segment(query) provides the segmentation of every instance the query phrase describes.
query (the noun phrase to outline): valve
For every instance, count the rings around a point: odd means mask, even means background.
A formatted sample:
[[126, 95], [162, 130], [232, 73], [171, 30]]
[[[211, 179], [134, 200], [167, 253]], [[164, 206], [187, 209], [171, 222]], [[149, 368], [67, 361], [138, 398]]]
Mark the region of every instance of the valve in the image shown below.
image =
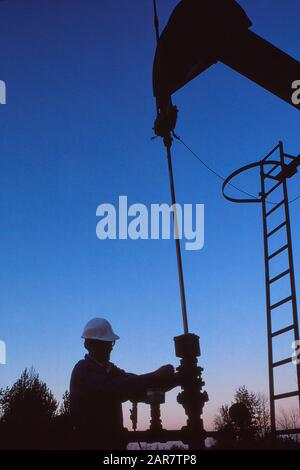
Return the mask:
[[176, 356], [181, 358], [180, 366], [177, 369], [180, 383], [182, 390], [177, 397], [178, 403], [182, 405], [187, 416], [187, 426], [182, 429], [186, 436], [186, 441], [191, 449], [200, 449], [204, 447], [205, 433], [203, 426], [202, 415], [204, 405], [208, 400], [208, 394], [201, 390], [205, 384], [202, 380], [202, 373], [203, 369], [197, 364], [197, 359], [201, 354], [200, 349], [199, 336], [189, 333], [174, 338]]
[[165, 391], [161, 389], [157, 388], [149, 388], [146, 392], [146, 398], [145, 403], [150, 405], [150, 409], [151, 417], [150, 426], [149, 430], [152, 432], [157, 432], [163, 430], [162, 424], [161, 417], [160, 405], [165, 403]]

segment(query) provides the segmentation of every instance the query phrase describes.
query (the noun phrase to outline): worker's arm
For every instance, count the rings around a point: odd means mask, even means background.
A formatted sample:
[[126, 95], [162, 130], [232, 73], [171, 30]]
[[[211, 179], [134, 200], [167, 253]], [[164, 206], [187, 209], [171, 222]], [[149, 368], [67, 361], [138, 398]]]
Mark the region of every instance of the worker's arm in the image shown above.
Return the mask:
[[122, 401], [132, 400], [133, 401], [140, 401], [145, 395], [146, 389], [150, 387], [156, 387], [164, 389], [165, 391], [170, 390], [178, 385], [178, 380], [175, 375], [173, 366], [169, 365], [166, 365], [151, 373], [140, 375], [131, 374], [117, 368], [114, 369], [112, 375], [114, 375], [114, 387], [115, 392]]
[[148, 387], [161, 387], [166, 386], [166, 388], [170, 386], [170, 382], [174, 376], [174, 367], [169, 365], [162, 367], [156, 371], [148, 374], [138, 375], [128, 373], [114, 366], [108, 375], [105, 370], [98, 369], [85, 361], [81, 361], [73, 370], [70, 387], [72, 407], [75, 414], [81, 414], [81, 409], [92, 408], [94, 403], [99, 403], [99, 400], [104, 402], [114, 400], [122, 402], [129, 400], [133, 400], [143, 395]]

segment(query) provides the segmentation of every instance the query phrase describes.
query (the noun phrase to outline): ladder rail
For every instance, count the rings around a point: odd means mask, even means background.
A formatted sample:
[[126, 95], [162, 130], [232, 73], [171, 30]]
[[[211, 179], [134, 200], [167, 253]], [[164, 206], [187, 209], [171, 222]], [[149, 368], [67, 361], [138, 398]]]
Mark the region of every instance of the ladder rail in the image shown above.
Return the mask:
[[274, 396], [274, 377], [272, 363], [273, 365], [273, 352], [272, 329], [271, 312], [269, 307], [271, 303], [270, 288], [269, 280], [270, 276], [269, 263], [269, 252], [267, 230], [267, 219], [266, 212], [267, 214], [265, 191], [264, 164], [262, 160], [260, 167], [261, 187], [262, 215], [263, 223], [264, 245], [265, 280], [266, 293], [267, 319], [267, 330], [268, 352], [269, 387], [270, 405], [270, 410], [271, 432], [272, 436], [275, 437], [276, 428], [275, 415], [275, 402], [273, 398]]
[[[288, 195], [287, 182], [285, 177], [283, 180], [283, 186], [284, 200], [286, 219], [286, 226], [288, 246], [288, 253], [290, 273], [291, 289], [293, 300], [292, 300], [294, 331], [294, 337], [295, 341], [299, 341], [299, 323], [298, 319], [297, 298], [295, 279], [295, 275], [293, 255], [293, 246], [291, 232], [290, 213], [289, 208]], [[281, 166], [283, 167], [285, 163], [284, 159], [285, 157], [284, 150], [282, 141], [280, 144], [280, 156]], [[300, 363], [296, 365], [298, 389], [300, 392]], [[299, 395], [299, 411], [300, 409], [300, 393]]]

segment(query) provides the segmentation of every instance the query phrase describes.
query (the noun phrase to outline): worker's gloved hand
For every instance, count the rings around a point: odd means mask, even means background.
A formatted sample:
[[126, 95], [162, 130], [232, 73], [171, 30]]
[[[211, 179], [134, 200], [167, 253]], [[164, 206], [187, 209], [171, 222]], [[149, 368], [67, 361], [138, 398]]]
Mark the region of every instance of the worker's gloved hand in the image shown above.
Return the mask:
[[161, 367], [155, 371], [155, 374], [158, 380], [162, 380], [162, 381], [170, 379], [174, 377], [175, 371], [173, 366], [169, 364]]
[[155, 372], [157, 384], [156, 383], [157, 386], [165, 391], [169, 391], [176, 387], [180, 385], [179, 376], [175, 372], [174, 367], [171, 365], [165, 365], [160, 368]]

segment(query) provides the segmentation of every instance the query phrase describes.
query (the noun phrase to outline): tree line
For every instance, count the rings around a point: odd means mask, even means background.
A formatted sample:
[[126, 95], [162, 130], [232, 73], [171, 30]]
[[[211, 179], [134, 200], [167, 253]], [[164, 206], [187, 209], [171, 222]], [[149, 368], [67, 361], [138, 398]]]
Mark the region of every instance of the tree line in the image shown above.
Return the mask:
[[[37, 372], [32, 368], [23, 371], [19, 379], [10, 387], [0, 388], [0, 450], [26, 449], [72, 449], [76, 448], [71, 418], [69, 393], [65, 391], [61, 404], [57, 401], [46, 383], [41, 380]], [[274, 441], [271, 445], [270, 432], [270, 418], [268, 408], [268, 401], [263, 395], [248, 391], [244, 385], [237, 390], [230, 405], [226, 404], [222, 406], [215, 417], [214, 426], [219, 433], [218, 439], [211, 448], [220, 449], [267, 448], [274, 447]], [[284, 429], [299, 427], [299, 414], [295, 411], [283, 411], [278, 425]], [[298, 436], [292, 435], [278, 438], [275, 444], [276, 448], [300, 448]]]

